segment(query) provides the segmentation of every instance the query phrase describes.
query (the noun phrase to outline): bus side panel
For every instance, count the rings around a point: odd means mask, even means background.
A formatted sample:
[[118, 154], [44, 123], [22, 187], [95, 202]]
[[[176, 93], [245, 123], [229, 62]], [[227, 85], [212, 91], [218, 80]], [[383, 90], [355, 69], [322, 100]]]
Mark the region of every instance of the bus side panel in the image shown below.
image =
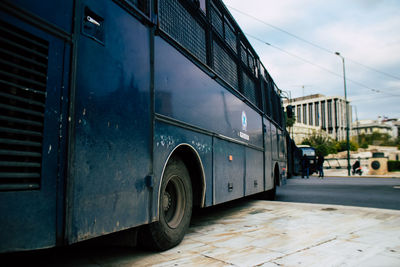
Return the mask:
[[264, 181], [263, 177], [264, 173], [263, 168], [264, 164], [263, 163], [263, 152], [246, 147], [245, 149], [246, 153], [246, 165], [245, 196], [261, 192], [264, 190]]
[[156, 113], [161, 114], [200, 128], [248, 143], [263, 148], [262, 133], [262, 125], [261, 116], [255, 111], [241, 100], [219, 84], [169, 44], [160, 37], [156, 37], [155, 42], [155, 105]]
[[72, 31], [72, 18], [71, 14], [73, 13], [73, 0], [59, 1], [54, 1], [32, 0], [11, 0], [12, 4], [16, 6], [21, 7], [30, 12], [44, 19], [52, 24], [61, 28], [69, 33]]
[[[58, 155], [65, 150], [59, 147], [60, 135], [61, 96], [65, 93], [63, 81], [69, 79], [64, 71], [64, 53], [67, 45], [61, 40], [0, 11], [3, 30], [7, 31], [9, 35], [18, 36], [9, 41], [18, 43], [18, 49], [11, 45], [5, 45], [2, 49], [6, 50], [7, 57], [2, 58], [8, 68], [2, 68], [2, 100], [4, 104], [0, 113], [2, 117], [1, 122], [2, 128], [1, 133], [2, 139], [1, 143], [3, 154], [1, 158], [2, 164], [0, 184], [0, 252], [36, 249], [56, 246], [56, 214], [57, 192], [57, 181], [59, 177], [58, 168]], [[33, 166], [28, 164], [39, 165], [38, 169], [27, 172], [28, 167], [16, 167], [10, 170], [16, 174], [9, 179], [8, 166]], [[38, 66], [38, 63], [45, 67], [36, 69], [36, 74], [26, 74], [20, 67], [28, 69]], [[33, 44], [38, 42], [42, 44], [40, 50], [41, 55], [37, 52], [28, 52]], [[20, 155], [33, 153], [38, 155], [24, 157]], [[25, 180], [24, 177], [34, 177], [33, 181]], [[38, 130], [37, 124], [43, 125], [42, 129]], [[32, 93], [31, 86], [37, 91]], [[31, 104], [33, 98], [37, 104]], [[11, 112], [5, 106], [11, 106]], [[18, 116], [18, 110], [24, 110]], [[24, 120], [21, 125], [17, 120]], [[15, 104], [17, 112], [12, 109]]]
[[263, 118], [265, 127], [264, 134], [265, 150], [264, 154], [265, 158], [265, 167], [264, 165], [265, 171], [265, 185], [263, 189], [268, 190], [273, 188], [273, 175], [272, 154], [272, 150], [273, 150], [271, 134], [271, 122], [267, 120], [269, 119]]
[[215, 183], [215, 204], [217, 204], [242, 197], [244, 196], [245, 158], [245, 147], [240, 145], [216, 138], [214, 138], [214, 163], [215, 177], [214, 175]]
[[[78, 43], [75, 118], [75, 128], [71, 169], [68, 213], [69, 217], [67, 235], [70, 243], [132, 227], [149, 222], [149, 189], [146, 185], [146, 176], [151, 173], [150, 142], [152, 138], [151, 130], [150, 89], [150, 30], [112, 1], [103, 1], [87, 0], [80, 5], [81, 19], [76, 21], [82, 25]], [[88, 22], [88, 15], [100, 24]]]
[[279, 160], [278, 145], [278, 138], [277, 133], [278, 135], [278, 130], [276, 126], [275, 125], [271, 123], [271, 141], [272, 147], [271, 145], [272, 151], [272, 161], [275, 162]]
[[[155, 179], [153, 192], [155, 192], [153, 201], [155, 208], [158, 201], [158, 196], [160, 181], [162, 177], [162, 173], [169, 156], [170, 156], [174, 149], [181, 144], [185, 145], [189, 145], [196, 150], [197, 153], [200, 157], [201, 162], [204, 168], [205, 182], [204, 180], [206, 188], [204, 206], [212, 206], [212, 137], [210, 136], [184, 129], [183, 128], [157, 121], [155, 125], [154, 150], [154, 175]], [[152, 209], [155, 211], [153, 220], [159, 217], [157, 209]]]

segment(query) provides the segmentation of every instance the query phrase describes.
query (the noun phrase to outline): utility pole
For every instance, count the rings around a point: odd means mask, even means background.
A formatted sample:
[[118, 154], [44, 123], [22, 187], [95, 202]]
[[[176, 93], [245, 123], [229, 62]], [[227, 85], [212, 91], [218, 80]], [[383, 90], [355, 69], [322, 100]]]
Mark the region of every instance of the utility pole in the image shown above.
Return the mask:
[[355, 109], [356, 119], [357, 135], [357, 141], [358, 145], [360, 145], [360, 141], [359, 130], [359, 123], [358, 118], [357, 107], [355, 106], [354, 105]]
[[335, 52], [335, 54], [342, 58], [343, 69], [344, 89], [344, 93], [346, 105], [346, 136], [347, 156], [347, 162], [348, 176], [352, 175], [350, 173], [351, 166], [350, 165], [350, 151], [349, 132], [350, 125], [349, 122], [349, 105], [347, 99], [346, 79], [345, 72], [345, 60], [343, 56], [338, 52]]

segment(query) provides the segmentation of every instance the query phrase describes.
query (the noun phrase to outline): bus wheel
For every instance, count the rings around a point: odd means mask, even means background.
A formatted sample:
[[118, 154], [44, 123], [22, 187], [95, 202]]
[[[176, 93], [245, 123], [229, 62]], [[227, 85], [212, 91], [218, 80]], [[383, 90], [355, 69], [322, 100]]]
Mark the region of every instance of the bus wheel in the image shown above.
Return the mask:
[[159, 221], [152, 223], [147, 226], [147, 235], [148, 239], [143, 242], [152, 249], [161, 250], [166, 250], [175, 246], [181, 242], [189, 226], [191, 217], [193, 203], [192, 196], [192, 188], [189, 173], [185, 165], [181, 159], [177, 157], [173, 157], [168, 163], [163, 176], [160, 193], [159, 206]]
[[265, 192], [264, 197], [265, 200], [275, 200], [276, 195], [276, 191], [277, 185], [279, 181], [279, 172], [276, 167], [274, 173], [273, 185], [273, 188]]

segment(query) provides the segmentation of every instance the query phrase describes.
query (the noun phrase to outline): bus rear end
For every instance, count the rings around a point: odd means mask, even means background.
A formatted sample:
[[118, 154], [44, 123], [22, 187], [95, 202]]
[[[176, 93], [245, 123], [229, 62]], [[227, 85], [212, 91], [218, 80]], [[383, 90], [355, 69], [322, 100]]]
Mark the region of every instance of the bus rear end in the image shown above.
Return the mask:
[[32, 1], [17, 0], [13, 1], [0, 1], [0, 81], [1, 85], [0, 102], [0, 252], [51, 247], [58, 243], [62, 235], [62, 223], [64, 215], [62, 211], [64, 190], [63, 183], [64, 168], [62, 163], [65, 159], [66, 116], [66, 105], [69, 71], [70, 48], [73, 2], [69, 1]]

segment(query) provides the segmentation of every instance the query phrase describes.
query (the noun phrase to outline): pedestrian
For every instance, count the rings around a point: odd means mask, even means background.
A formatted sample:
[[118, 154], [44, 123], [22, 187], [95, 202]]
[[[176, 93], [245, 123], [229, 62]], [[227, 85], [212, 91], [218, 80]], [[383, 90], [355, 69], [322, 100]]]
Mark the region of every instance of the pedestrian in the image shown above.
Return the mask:
[[324, 176], [323, 168], [324, 160], [324, 156], [323, 154], [319, 154], [318, 157], [317, 162], [317, 166], [319, 174], [318, 178], [319, 177], [321, 177], [322, 180]]
[[305, 175], [308, 180], [309, 176], [309, 172], [310, 164], [309, 158], [305, 155], [303, 154], [301, 162], [302, 166], [302, 177], [303, 179]]
[[353, 169], [352, 173], [353, 175], [356, 174], [357, 169], [360, 168], [360, 157], [358, 157], [358, 158], [352, 166], [352, 171]]

